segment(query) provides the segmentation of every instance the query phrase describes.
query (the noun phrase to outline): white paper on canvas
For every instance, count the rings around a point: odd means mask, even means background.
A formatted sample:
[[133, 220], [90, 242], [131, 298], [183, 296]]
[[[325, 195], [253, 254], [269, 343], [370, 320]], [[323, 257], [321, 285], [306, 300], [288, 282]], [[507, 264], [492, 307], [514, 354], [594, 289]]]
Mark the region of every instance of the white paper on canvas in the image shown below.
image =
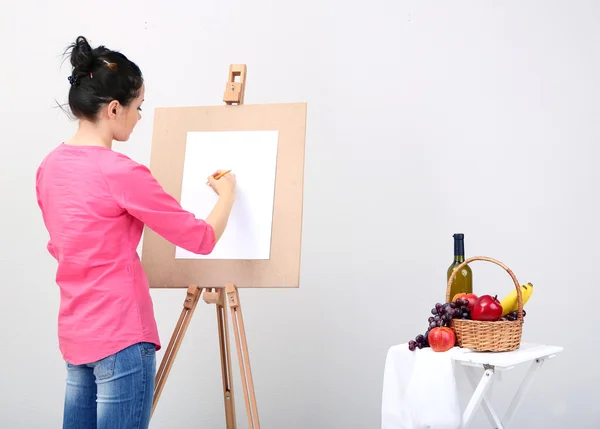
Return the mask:
[[207, 177], [218, 169], [231, 170], [237, 177], [237, 195], [227, 227], [223, 235], [210, 255], [198, 255], [178, 247], [176, 247], [176, 259], [231, 259], [242, 260], [269, 259], [270, 251], [278, 139], [278, 131], [224, 131], [220, 132], [188, 132], [187, 137], [182, 186], [181, 203], [183, 208], [195, 214], [197, 218], [206, 219], [219, 198], [206, 183]]

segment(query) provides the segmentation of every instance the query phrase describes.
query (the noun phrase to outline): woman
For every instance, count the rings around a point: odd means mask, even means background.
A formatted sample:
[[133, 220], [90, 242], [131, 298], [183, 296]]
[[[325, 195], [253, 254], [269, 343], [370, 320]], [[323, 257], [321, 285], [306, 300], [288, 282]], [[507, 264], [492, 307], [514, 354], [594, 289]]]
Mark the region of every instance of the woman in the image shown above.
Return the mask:
[[105, 428], [110, 429], [140, 429], [149, 427], [156, 365], [155, 352], [160, 346], [148, 283], [136, 251], [144, 224], [175, 245], [198, 254], [209, 254], [224, 232], [235, 198], [235, 176], [230, 173], [218, 180], [208, 176], [208, 182], [220, 198], [205, 221], [182, 209], [175, 199], [166, 193], [147, 168], [112, 150], [112, 140], [127, 141], [139, 119], [144, 95], [144, 84], [140, 69], [122, 54], [102, 46], [92, 49], [84, 37], [79, 37], [71, 47], [70, 61], [73, 67], [68, 98], [70, 109], [79, 120], [79, 129], [71, 139], [60, 144], [45, 157], [36, 173], [36, 192], [44, 223], [49, 233], [48, 251], [58, 262], [56, 281], [60, 290], [58, 329], [60, 349], [67, 365], [63, 429]]

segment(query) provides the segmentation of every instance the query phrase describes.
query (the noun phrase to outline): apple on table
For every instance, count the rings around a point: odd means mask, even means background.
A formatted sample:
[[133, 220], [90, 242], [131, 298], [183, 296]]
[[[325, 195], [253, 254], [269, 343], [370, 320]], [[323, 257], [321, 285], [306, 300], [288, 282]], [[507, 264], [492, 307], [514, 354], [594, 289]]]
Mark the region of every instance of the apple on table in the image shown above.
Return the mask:
[[428, 342], [431, 349], [435, 352], [444, 352], [449, 350], [455, 346], [456, 342], [456, 338], [455, 333], [452, 328], [447, 327], [443, 326], [441, 327], [436, 327], [431, 330], [428, 335]]

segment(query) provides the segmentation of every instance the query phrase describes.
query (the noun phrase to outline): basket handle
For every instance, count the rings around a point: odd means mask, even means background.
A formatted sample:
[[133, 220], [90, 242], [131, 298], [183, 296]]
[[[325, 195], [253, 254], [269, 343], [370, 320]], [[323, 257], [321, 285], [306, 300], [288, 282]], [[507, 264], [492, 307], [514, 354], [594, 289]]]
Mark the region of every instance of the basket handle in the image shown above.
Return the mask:
[[504, 269], [511, 277], [514, 283], [515, 287], [517, 291], [518, 305], [518, 320], [521, 321], [523, 320], [523, 307], [521, 290], [520, 285], [516, 277], [510, 268], [501, 262], [492, 258], [487, 257], [483, 256], [476, 256], [467, 259], [455, 268], [452, 273], [448, 281], [446, 293], [446, 302], [450, 302], [452, 298], [450, 296], [451, 286], [455, 278], [457, 273], [465, 266], [474, 261], [486, 261], [494, 263], [498, 265]]

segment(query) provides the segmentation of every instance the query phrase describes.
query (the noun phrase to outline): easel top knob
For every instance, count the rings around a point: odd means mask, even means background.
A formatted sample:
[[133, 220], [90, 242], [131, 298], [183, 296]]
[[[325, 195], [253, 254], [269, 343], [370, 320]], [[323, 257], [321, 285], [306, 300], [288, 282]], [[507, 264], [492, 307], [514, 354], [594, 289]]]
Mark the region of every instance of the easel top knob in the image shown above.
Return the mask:
[[[231, 64], [229, 70], [229, 74], [223, 100], [227, 105], [238, 104], [244, 104], [244, 97], [246, 82], [246, 74], [247, 68], [245, 64]], [[239, 78], [238, 82], [235, 78]]]

